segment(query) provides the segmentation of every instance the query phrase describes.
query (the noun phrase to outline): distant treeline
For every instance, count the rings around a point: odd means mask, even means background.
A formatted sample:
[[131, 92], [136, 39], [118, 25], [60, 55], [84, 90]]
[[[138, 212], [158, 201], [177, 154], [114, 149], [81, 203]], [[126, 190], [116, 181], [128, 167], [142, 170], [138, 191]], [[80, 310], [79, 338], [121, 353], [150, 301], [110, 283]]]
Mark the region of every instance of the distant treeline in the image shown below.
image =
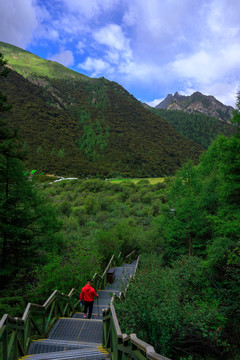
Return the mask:
[[155, 108], [150, 108], [150, 110], [161, 117], [167, 121], [183, 136], [194, 141], [199, 144], [206, 150], [213, 140], [220, 134], [228, 136], [232, 135], [234, 132], [233, 126], [229, 123], [221, 121], [219, 119], [202, 114], [198, 113], [187, 113], [183, 111], [159, 109]]

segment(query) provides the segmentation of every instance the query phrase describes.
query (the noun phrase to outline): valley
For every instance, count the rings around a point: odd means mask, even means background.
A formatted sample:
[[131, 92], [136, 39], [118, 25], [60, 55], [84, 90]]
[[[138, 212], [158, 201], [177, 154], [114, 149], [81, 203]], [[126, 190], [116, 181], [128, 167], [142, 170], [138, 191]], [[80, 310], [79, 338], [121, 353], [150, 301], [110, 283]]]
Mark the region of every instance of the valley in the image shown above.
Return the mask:
[[120, 85], [104, 78], [96, 79], [78, 75], [56, 63], [41, 59], [28, 52], [5, 43], [0, 43], [0, 49], [9, 61], [7, 69], [2, 54], [0, 60], [0, 258], [1, 265], [0, 276], [1, 290], [0, 313], [21, 317], [27, 302], [42, 304], [56, 288], [65, 293], [71, 288], [79, 289], [96, 273], [102, 273], [114, 253], [120, 266], [128, 254], [134, 251], [141, 256], [135, 280], [130, 281], [127, 296], [116, 300], [115, 305], [122, 332], [130, 336], [135, 333], [144, 341], [154, 346], [157, 352], [174, 360], [238, 360], [240, 348], [239, 338], [240, 318], [239, 312], [240, 274], [240, 205], [240, 139], [239, 135], [240, 115], [240, 92], [237, 97], [237, 105], [231, 125], [221, 126], [218, 119], [172, 111], [146, 108]]

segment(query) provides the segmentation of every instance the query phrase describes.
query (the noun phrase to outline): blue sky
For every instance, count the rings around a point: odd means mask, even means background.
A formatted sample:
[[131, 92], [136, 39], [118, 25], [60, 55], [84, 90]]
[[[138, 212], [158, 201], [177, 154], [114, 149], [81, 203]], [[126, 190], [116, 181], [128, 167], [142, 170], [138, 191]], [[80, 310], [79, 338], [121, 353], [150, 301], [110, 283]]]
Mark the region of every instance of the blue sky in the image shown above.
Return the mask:
[[54, 60], [76, 71], [92, 77], [104, 77], [119, 83], [138, 99], [153, 105], [157, 104], [170, 93], [178, 92], [185, 95], [191, 95], [195, 90], [207, 95], [213, 95], [224, 104], [235, 106], [237, 92], [240, 88], [240, 0], [234, 0], [44, 0], [0, 0], [1, 15], [0, 30], [0, 40], [21, 47], [46, 59]]

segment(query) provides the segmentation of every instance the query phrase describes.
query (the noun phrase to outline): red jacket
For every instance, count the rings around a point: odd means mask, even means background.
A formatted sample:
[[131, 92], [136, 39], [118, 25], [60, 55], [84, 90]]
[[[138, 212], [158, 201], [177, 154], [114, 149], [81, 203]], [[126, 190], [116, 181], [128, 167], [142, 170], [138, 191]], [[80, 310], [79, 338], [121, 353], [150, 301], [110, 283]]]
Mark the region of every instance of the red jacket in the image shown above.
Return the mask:
[[98, 295], [95, 290], [91, 285], [86, 284], [82, 289], [81, 292], [80, 296], [80, 300], [85, 299], [83, 300], [88, 301], [90, 302], [94, 300], [94, 297], [98, 297]]

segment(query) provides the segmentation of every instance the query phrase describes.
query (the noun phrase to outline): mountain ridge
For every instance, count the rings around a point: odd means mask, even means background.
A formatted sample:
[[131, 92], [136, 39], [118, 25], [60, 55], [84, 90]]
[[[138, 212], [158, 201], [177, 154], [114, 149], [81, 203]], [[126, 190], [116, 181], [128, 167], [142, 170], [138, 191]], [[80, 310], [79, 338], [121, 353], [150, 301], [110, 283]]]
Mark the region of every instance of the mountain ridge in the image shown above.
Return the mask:
[[198, 91], [193, 93], [193, 94], [189, 96], [181, 95], [177, 92], [173, 95], [169, 93], [166, 98], [157, 105], [156, 104], [156, 108], [170, 110], [180, 110], [189, 113], [199, 113], [218, 118], [219, 120], [227, 122], [231, 119], [233, 111], [233, 107], [225, 105], [218, 101], [214, 96], [210, 95], [205, 95]]
[[[74, 73], [71, 69], [58, 77], [59, 69], [64, 69], [63, 65], [40, 59], [41, 68], [36, 64], [35, 54], [31, 62], [31, 54], [17, 48], [15, 53], [12, 44], [8, 50], [5, 42], [2, 49], [0, 44], [0, 51], [5, 55], [9, 65], [13, 69], [10, 74], [0, 85], [1, 90], [7, 95], [9, 101], [13, 106], [11, 111], [3, 115], [11, 128], [19, 127], [19, 132], [28, 150], [27, 167], [62, 175], [113, 177], [119, 175], [130, 177], [136, 176], [141, 177], [173, 174], [190, 156], [196, 163], [202, 151], [202, 147], [195, 143], [182, 137], [171, 125], [148, 110], [143, 108], [140, 102], [131, 95], [121, 85], [103, 78], [96, 79], [83, 76], [71, 77]], [[26, 71], [23, 58], [28, 65]], [[51, 71], [50, 76], [42, 76]]]

